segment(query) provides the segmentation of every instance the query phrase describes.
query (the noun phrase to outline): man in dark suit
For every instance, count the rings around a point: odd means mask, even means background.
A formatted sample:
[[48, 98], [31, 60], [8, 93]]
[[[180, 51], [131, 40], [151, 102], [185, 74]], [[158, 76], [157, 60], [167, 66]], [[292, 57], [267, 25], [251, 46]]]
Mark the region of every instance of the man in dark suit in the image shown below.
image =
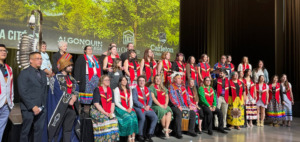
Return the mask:
[[[47, 81], [45, 72], [41, 71], [40, 69], [42, 62], [41, 52], [34, 52], [30, 54], [30, 66], [22, 71], [21, 72], [18, 78], [18, 89], [21, 99], [20, 105], [22, 114], [23, 122], [21, 133], [20, 141], [25, 142], [32, 141], [28, 139], [34, 138], [33, 139], [34, 142], [42, 142], [42, 136], [45, 118], [46, 116], [46, 109], [43, 108], [46, 104], [47, 92]], [[30, 134], [31, 127], [33, 127], [33, 132], [31, 137]]]
[[[125, 61], [127, 58], [128, 60], [129, 54], [129, 50], [134, 49], [134, 47], [133, 43], [128, 43], [127, 46], [127, 52], [122, 53], [120, 58], [121, 58], [123, 66]], [[137, 58], [137, 57], [136, 56], [136, 58]]]

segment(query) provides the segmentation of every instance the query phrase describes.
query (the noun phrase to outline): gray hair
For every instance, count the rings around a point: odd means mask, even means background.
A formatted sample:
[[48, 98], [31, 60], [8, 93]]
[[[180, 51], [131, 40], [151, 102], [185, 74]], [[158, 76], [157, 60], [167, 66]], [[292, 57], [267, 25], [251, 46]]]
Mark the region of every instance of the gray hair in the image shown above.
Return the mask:
[[63, 41], [59, 41], [58, 43], [58, 47], [62, 47], [63, 45], [68, 44], [67, 42]]

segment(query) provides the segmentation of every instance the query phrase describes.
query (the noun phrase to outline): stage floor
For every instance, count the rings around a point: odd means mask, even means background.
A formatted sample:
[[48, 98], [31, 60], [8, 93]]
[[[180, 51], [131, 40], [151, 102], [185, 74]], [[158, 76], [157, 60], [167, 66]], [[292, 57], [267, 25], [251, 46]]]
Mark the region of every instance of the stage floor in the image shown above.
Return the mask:
[[242, 142], [246, 141], [253, 142], [300, 142], [300, 118], [294, 118], [294, 120], [292, 123], [292, 127], [274, 127], [266, 125], [265, 126], [264, 128], [254, 126], [253, 128], [243, 128], [240, 130], [232, 130], [227, 134], [223, 134], [216, 131], [215, 130], [213, 136], [208, 135], [207, 132], [205, 132], [201, 134], [196, 137], [192, 137], [184, 134], [182, 139], [176, 139], [175, 137], [171, 137], [167, 140], [163, 140], [157, 137], [156, 137], [152, 139], [156, 142], [170, 141], [191, 142]]

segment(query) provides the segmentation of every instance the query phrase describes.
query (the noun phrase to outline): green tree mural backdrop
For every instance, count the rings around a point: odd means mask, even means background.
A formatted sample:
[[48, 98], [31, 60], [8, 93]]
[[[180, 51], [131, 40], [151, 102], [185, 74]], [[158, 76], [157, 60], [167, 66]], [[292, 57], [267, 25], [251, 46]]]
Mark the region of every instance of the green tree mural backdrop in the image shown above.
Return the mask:
[[[125, 47], [124, 41], [124, 32], [130, 30], [134, 35], [133, 39], [136, 49], [142, 53], [147, 48], [152, 47], [157, 53], [161, 53], [163, 51], [171, 51], [175, 53], [179, 51], [179, 22], [180, 0], [50, 0], [23, 0], [19, 1], [5, 0], [1, 0], [0, 3], [1, 8], [0, 13], [0, 23], [19, 22], [12, 26], [25, 26], [30, 11], [34, 9], [39, 9], [43, 12], [44, 18], [44, 27], [45, 31], [50, 30], [55, 33], [62, 32], [75, 37], [82, 37], [96, 39], [103, 41], [103, 48], [102, 52], [107, 49], [107, 45], [111, 42], [117, 43], [118, 47]], [[166, 33], [166, 42], [161, 42], [159, 38], [160, 33]], [[47, 32], [43, 32], [43, 35], [47, 35]], [[143, 54], [139, 54], [139, 58], [141, 58]], [[155, 57], [158, 59], [161, 57], [157, 56]]]

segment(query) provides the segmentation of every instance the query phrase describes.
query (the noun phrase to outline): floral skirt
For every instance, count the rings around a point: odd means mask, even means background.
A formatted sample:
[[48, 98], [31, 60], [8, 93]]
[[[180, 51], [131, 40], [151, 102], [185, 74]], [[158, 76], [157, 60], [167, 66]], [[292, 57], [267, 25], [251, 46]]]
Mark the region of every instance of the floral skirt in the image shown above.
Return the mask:
[[90, 113], [90, 117], [91, 115], [93, 125], [94, 141], [97, 142], [114, 142], [119, 141], [119, 135], [118, 122], [117, 118], [115, 118], [111, 119], [106, 116], [96, 109], [94, 105], [92, 105], [91, 108]]
[[[272, 99], [271, 98], [269, 105], [268, 103], [267, 114], [268, 118], [274, 121], [279, 121], [284, 119], [285, 117], [285, 112], [281, 103], [280, 101], [279, 104], [275, 98], [275, 96], [273, 96]], [[280, 97], [279, 100], [281, 100]]]
[[234, 103], [231, 96], [229, 96], [228, 100], [228, 104], [227, 119], [227, 123], [231, 125], [232, 126], [240, 126], [244, 125], [245, 121], [244, 114], [245, 116], [244, 111], [244, 105], [243, 98], [242, 96], [240, 100], [240, 97], [236, 97], [234, 101]]

